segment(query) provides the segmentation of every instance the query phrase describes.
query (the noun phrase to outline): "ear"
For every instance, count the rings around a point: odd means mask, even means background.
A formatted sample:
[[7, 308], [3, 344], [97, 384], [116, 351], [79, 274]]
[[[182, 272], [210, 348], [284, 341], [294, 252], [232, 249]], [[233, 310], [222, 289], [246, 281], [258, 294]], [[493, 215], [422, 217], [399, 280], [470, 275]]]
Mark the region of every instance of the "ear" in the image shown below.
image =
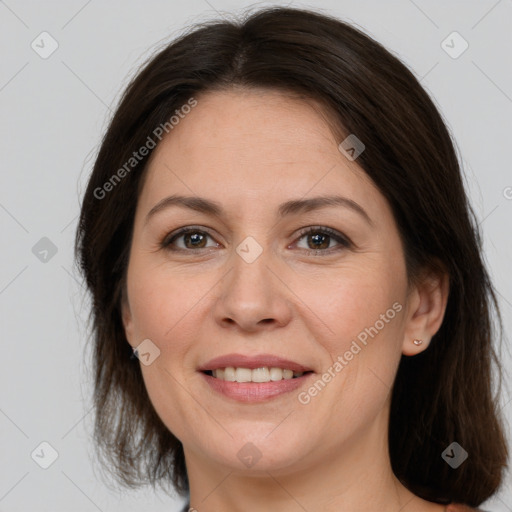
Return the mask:
[[[423, 273], [413, 286], [408, 298], [407, 314], [402, 349], [402, 353], [407, 356], [417, 355], [428, 347], [432, 338], [440, 328], [444, 317], [449, 293], [449, 276], [446, 271], [438, 270], [430, 270]], [[422, 340], [421, 344], [415, 344], [413, 340]]]
[[124, 328], [126, 338], [132, 347], [135, 347], [136, 345], [134, 338], [134, 329], [132, 315], [129, 304], [127, 298], [123, 296], [121, 300], [121, 306], [122, 320]]

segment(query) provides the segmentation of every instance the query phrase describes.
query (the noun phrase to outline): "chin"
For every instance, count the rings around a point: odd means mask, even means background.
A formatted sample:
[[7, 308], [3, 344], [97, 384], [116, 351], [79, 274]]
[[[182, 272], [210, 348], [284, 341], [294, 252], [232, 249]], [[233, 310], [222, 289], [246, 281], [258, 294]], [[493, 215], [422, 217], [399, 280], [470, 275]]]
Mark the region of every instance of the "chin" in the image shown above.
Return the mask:
[[[233, 437], [225, 434], [222, 439], [213, 439], [209, 445], [204, 448], [209, 458], [234, 471], [256, 475], [260, 473], [268, 477], [268, 472], [276, 472], [287, 473], [292, 472], [306, 455], [306, 444], [304, 438], [299, 438], [300, 430], [293, 432], [284, 429], [277, 435], [277, 431], [271, 432], [276, 428], [275, 423], [270, 430], [266, 424], [263, 433], [258, 436], [248, 427], [237, 432], [229, 429], [229, 425], [224, 425]], [[246, 434], [251, 431], [251, 436]], [[216, 448], [212, 452], [212, 447]]]

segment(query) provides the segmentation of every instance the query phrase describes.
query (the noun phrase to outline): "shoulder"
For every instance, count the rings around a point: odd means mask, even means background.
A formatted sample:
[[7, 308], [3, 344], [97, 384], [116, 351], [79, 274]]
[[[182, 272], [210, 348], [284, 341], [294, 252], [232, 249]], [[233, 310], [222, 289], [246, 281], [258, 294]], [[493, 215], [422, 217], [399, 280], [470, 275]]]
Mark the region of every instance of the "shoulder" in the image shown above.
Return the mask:
[[470, 507], [466, 505], [453, 503], [446, 506], [446, 512], [485, 512], [484, 510]]

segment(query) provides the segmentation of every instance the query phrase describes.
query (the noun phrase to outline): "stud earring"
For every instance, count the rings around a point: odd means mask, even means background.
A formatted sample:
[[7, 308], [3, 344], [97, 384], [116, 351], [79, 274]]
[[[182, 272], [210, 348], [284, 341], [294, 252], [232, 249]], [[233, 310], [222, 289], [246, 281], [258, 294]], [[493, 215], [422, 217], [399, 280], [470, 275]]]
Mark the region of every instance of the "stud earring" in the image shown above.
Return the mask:
[[413, 342], [416, 346], [417, 344], [417, 346], [422, 344], [423, 342], [423, 340], [419, 339], [414, 339]]

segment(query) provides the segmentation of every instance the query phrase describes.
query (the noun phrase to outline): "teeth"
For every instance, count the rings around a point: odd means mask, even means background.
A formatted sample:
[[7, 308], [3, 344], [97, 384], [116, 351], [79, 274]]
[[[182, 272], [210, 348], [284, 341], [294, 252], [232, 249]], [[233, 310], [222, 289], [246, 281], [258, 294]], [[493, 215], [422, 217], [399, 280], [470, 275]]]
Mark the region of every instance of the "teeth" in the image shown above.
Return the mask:
[[264, 367], [253, 369], [239, 367], [227, 367], [223, 369], [217, 369], [212, 371], [213, 377], [222, 380], [234, 382], [252, 382], [261, 383], [275, 381], [286, 380], [302, 376], [304, 372], [295, 372], [289, 369], [283, 369], [275, 367]]
[[270, 377], [269, 375], [270, 380], [274, 381], [278, 381], [282, 379], [283, 377], [283, 370], [282, 370], [279, 368], [270, 368]]
[[[235, 381], [235, 369], [232, 367], [228, 367], [224, 369], [224, 374], [223, 379], [227, 381]], [[214, 377], [217, 377], [217, 376], [214, 371]], [[218, 377], [220, 378], [222, 378], [223, 377]], [[221, 370], [220, 370], [221, 372], [223, 371]]]
[[252, 371], [251, 369], [241, 368], [236, 368], [235, 371], [235, 381], [238, 382], [251, 382], [252, 378]]
[[249, 370], [251, 374], [251, 381], [254, 382], [267, 382], [271, 380], [270, 372], [268, 368], [266, 367], [262, 367], [264, 368], [259, 368], [251, 370]]

